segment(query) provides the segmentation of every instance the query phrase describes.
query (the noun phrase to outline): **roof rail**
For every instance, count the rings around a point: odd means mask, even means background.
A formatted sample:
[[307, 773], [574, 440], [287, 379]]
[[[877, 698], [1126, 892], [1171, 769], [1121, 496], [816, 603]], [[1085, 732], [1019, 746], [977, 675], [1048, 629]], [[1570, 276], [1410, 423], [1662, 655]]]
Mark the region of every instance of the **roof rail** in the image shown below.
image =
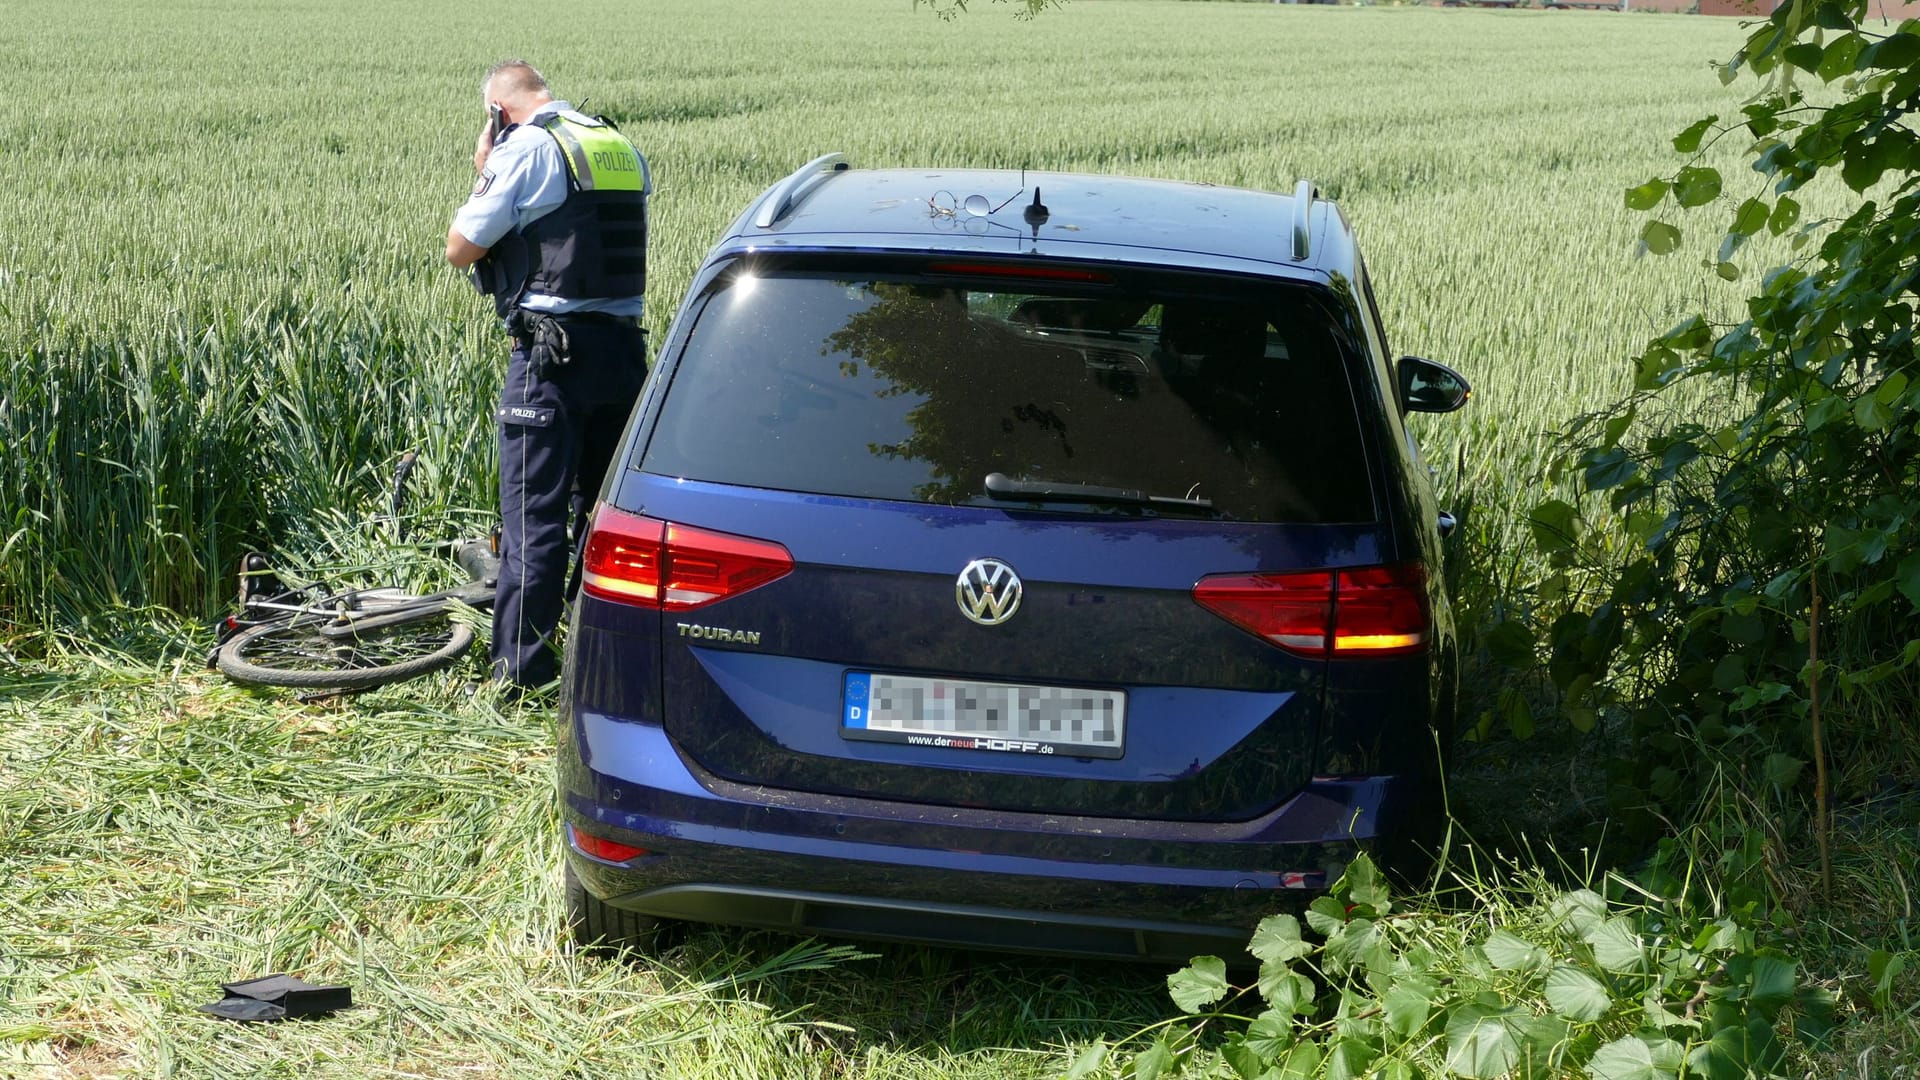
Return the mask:
[[786, 177], [760, 205], [753, 224], [761, 229], [770, 227], [790, 213], [814, 186], [835, 174], [848, 169], [849, 165], [842, 153], [834, 152], [819, 156]]
[[1310, 257], [1310, 214], [1313, 201], [1319, 197], [1318, 189], [1308, 180], [1300, 179], [1295, 187], [1291, 231], [1292, 260], [1303, 261]]

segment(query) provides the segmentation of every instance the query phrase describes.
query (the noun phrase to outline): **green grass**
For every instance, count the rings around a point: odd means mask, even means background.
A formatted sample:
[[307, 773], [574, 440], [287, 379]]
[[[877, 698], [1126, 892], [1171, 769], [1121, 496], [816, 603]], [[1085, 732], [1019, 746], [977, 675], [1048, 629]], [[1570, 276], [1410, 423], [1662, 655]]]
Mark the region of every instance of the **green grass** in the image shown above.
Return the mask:
[[[1664, 140], [1704, 112], [1730, 113], [1750, 87], [1722, 88], [1706, 68], [1741, 39], [1736, 21], [1611, 14], [1361, 9], [1088, 0], [1022, 24], [990, 4], [947, 24], [896, 0], [585, 0], [541, 26], [514, 4], [11, 0], [0, 41], [15, 77], [0, 113], [0, 439], [0, 606], [0, 1076], [1049, 1076], [1064, 1065], [1066, 1044], [1121, 1035], [1166, 1013], [1161, 972], [900, 948], [859, 960], [775, 936], [701, 930], [656, 959], [624, 965], [579, 957], [562, 943], [547, 713], [469, 702], [435, 682], [314, 706], [230, 688], [199, 670], [200, 635], [149, 604], [203, 616], [223, 602], [231, 560], [247, 546], [273, 546], [337, 568], [383, 563], [390, 536], [371, 517], [393, 457], [420, 448], [418, 532], [478, 526], [490, 517], [491, 399], [503, 352], [478, 299], [439, 260], [446, 220], [467, 189], [480, 71], [507, 52], [532, 57], [565, 95], [615, 117], [650, 156], [658, 184], [648, 322], [662, 330], [705, 248], [751, 196], [818, 152], [842, 149], [859, 165], [977, 165], [1122, 172], [1285, 190], [1303, 174], [1340, 199], [1368, 251], [1395, 348], [1455, 363], [1478, 388], [1469, 411], [1424, 422], [1423, 437], [1451, 501], [1476, 507], [1462, 534], [1505, 585], [1530, 574], [1511, 512], [1538, 494], [1542, 438], [1627, 385], [1626, 357], [1690, 303], [1730, 304], [1738, 287], [1707, 286], [1691, 259], [1637, 260], [1622, 188], [1677, 165]], [[1912, 900], [1920, 837], [1897, 812], [1855, 821], [1837, 857], [1847, 892], [1801, 934], [1811, 964], [1845, 993], [1857, 1022], [1813, 1075], [1885, 1076], [1920, 1053], [1914, 1014], [1870, 1015], [1861, 981], [1872, 948], [1906, 950], [1899, 1002], [1920, 998]], [[353, 984], [362, 1008], [324, 1022], [249, 1029], [199, 1016], [218, 981], [281, 969]], [[1496, 745], [1477, 761], [1490, 823], [1543, 819], [1563, 803], [1569, 759]], [[1805, 894], [1803, 837], [1781, 835], [1776, 877]], [[1814, 191], [1810, 214], [1840, 204]]]
[[[584, 956], [567, 944], [560, 917], [549, 711], [464, 699], [448, 678], [303, 706], [282, 693], [237, 690], [172, 650], [184, 632], [135, 615], [99, 627], [88, 651], [13, 672], [0, 696], [0, 985], [0, 1076], [11, 1077], [1051, 1077], [1095, 1037], [1113, 1041], [1171, 1014], [1161, 969], [892, 947], [862, 949], [731, 930], [688, 930], [656, 957], [618, 961]], [[1822, 983], [1841, 992], [1849, 1019], [1833, 1053], [1800, 1059], [1810, 1076], [1884, 1077], [1920, 1062], [1920, 1024], [1911, 1008], [1920, 975], [1909, 971], [1893, 994], [1905, 1012], [1876, 1016], [1867, 1009], [1866, 953], [1914, 931], [1889, 881], [1920, 856], [1914, 821], [1885, 808], [1842, 842], [1843, 896], [1831, 919], [1803, 923], [1796, 947]], [[1461, 852], [1466, 904], [1424, 908], [1422, 938], [1438, 965], [1467, 964], [1489, 928], [1525, 919], [1546, 879], [1475, 849]], [[273, 971], [353, 986], [357, 1008], [325, 1019], [268, 1026], [238, 1026], [197, 1013], [223, 982]], [[1541, 853], [1562, 880], [1598, 880], [1578, 853]], [[1701, 833], [1695, 858], [1710, 874], [1721, 855]], [[1805, 865], [1769, 868], [1805, 886]]]
[[[158, 666], [96, 652], [14, 675], [0, 700], [0, 986], [0, 1076], [631, 1077], [1044, 1076], [1060, 1062], [1056, 1047], [1138, 1027], [1163, 1008], [1163, 972], [1142, 968], [979, 957], [934, 950], [824, 946], [779, 936], [708, 930], [683, 934], [659, 958], [625, 963], [584, 957], [563, 942], [548, 710], [496, 709], [432, 682], [305, 707], [282, 695], [241, 692], [180, 657]], [[216, 984], [273, 971], [353, 986], [356, 1008], [328, 1019], [271, 1026], [239, 1026], [200, 1015], [193, 1007], [221, 996]]]
[[220, 599], [227, 558], [249, 543], [318, 543], [309, 514], [353, 507], [401, 448], [420, 447], [439, 470], [434, 505], [485, 513], [491, 469], [490, 397], [503, 352], [480, 301], [439, 258], [447, 219], [468, 188], [479, 71], [506, 51], [539, 61], [562, 93], [617, 118], [653, 161], [657, 185], [649, 322], [662, 329], [706, 247], [752, 195], [820, 151], [843, 150], [860, 165], [984, 165], [1133, 173], [1282, 190], [1308, 175], [1341, 200], [1366, 246], [1395, 348], [1456, 363], [1479, 387], [1471, 412], [1426, 425], [1428, 449], [1448, 484], [1490, 506], [1529, 499], [1540, 434], [1624, 387], [1623, 360], [1701, 287], [1688, 259], [1638, 260], [1623, 187], [1676, 164], [1664, 140], [1703, 112], [1731, 112], [1745, 88], [1722, 88], [1705, 67], [1740, 39], [1733, 21], [1585, 13], [1355, 9], [1089, 0], [1023, 23], [991, 5], [950, 23], [878, 0], [787, 0], [776, 11], [742, 0], [587, 0], [560, 26], [529, 26], [520, 9], [503, 4], [252, 4], [229, 0], [15, 0], [0, 36], [22, 86], [0, 116], [0, 439], [45, 451], [0, 463], [1, 608], [26, 626], [116, 601], [204, 609]]

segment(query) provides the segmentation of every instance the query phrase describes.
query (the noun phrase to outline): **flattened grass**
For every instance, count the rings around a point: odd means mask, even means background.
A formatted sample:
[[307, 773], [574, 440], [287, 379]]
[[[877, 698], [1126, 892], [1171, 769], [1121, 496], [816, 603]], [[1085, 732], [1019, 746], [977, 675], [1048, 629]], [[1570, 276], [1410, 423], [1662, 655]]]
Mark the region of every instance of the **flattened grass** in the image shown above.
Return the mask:
[[[180, 656], [161, 664], [73, 657], [57, 667], [14, 670], [0, 699], [0, 963], [0, 1076], [607, 1077], [922, 1077], [1050, 1075], [1062, 1062], [1059, 1045], [1125, 1034], [1164, 1009], [1163, 969], [1016, 959], [911, 948], [862, 949], [738, 931], [688, 930], [656, 957], [613, 960], [580, 955], [563, 936], [551, 768], [551, 712], [465, 699], [450, 679], [304, 705], [281, 693], [237, 690]], [[277, 971], [352, 985], [357, 1008], [328, 1018], [255, 1027], [214, 1020], [194, 1008], [220, 996], [217, 983]]]

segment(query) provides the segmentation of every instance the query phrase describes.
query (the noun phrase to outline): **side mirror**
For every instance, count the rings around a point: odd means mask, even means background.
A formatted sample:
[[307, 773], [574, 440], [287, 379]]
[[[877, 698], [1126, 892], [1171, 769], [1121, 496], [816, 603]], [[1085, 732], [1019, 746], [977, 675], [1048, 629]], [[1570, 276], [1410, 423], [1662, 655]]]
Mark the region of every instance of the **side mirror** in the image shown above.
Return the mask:
[[1407, 356], [1399, 359], [1397, 366], [1400, 402], [1403, 410], [1412, 412], [1445, 413], [1457, 410], [1468, 403], [1472, 389], [1465, 378], [1447, 366], [1421, 357]]

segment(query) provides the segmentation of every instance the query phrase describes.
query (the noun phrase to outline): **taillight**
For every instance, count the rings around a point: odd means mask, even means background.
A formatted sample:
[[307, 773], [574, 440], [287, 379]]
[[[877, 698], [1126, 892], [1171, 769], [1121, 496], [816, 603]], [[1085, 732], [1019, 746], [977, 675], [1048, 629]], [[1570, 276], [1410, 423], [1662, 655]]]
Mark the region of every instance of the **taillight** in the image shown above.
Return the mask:
[[1426, 645], [1428, 626], [1424, 568], [1415, 562], [1340, 571], [1336, 584], [1334, 655], [1392, 655], [1422, 651]]
[[652, 854], [649, 850], [594, 835], [580, 830], [569, 824], [567, 828], [571, 842], [576, 849], [595, 858], [610, 862], [625, 862]]
[[1314, 656], [1325, 656], [1334, 613], [1333, 578], [1332, 572], [1313, 572], [1207, 576], [1194, 586], [1193, 597], [1202, 606], [1225, 619], [1289, 651]]
[[631, 514], [603, 504], [596, 508], [583, 555], [582, 586], [589, 596], [656, 609], [687, 611], [757, 588], [790, 573], [794, 565], [790, 553], [779, 543], [701, 529]]
[[1424, 569], [1417, 563], [1328, 571], [1214, 575], [1203, 578], [1192, 590], [1195, 601], [1210, 611], [1290, 652], [1314, 658], [1398, 655], [1424, 650], [1428, 633]]

